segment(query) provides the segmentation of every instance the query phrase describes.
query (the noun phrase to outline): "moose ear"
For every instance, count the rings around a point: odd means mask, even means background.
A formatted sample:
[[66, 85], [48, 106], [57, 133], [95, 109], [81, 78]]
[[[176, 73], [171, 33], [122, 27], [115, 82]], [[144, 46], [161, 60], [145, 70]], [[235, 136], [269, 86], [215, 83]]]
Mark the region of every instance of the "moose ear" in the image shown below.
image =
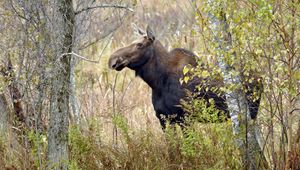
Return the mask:
[[134, 33], [135, 33], [139, 35], [145, 35], [145, 32], [138, 27], [137, 28], [136, 24], [132, 23], [131, 25], [134, 31]]
[[148, 25], [146, 30], [147, 36], [149, 39], [149, 40], [153, 42], [155, 39], [154, 33], [153, 32], [149, 25]]
[[139, 28], [137, 28], [137, 32], [141, 35], [145, 35], [145, 32]]

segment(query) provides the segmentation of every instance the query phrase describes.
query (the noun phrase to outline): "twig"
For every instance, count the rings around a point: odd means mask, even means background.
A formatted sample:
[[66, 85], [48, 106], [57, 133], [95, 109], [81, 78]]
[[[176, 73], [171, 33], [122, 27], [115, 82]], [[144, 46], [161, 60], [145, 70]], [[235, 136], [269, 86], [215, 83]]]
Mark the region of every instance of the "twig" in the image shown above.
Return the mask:
[[57, 61], [61, 59], [63, 57], [69, 55], [74, 55], [74, 56], [86, 61], [94, 63], [99, 63], [99, 59], [98, 61], [87, 59], [89, 58], [84, 57], [73, 52], [69, 53], [65, 53], [61, 54], [61, 55], [57, 60]]
[[[112, 89], [113, 95], [113, 113], [114, 119], [117, 115], [116, 108], [117, 107], [116, 104], [116, 96], [115, 91], [116, 93], [116, 87], [118, 76], [118, 74], [116, 74], [114, 82]], [[113, 130], [113, 146], [114, 148], [118, 146], [118, 132], [117, 125], [118, 124], [114, 123]]]
[[98, 8], [116, 8], [125, 9], [131, 12], [133, 12], [135, 11], [131, 8], [125, 5], [109, 4], [100, 4], [102, 5], [98, 5], [84, 8], [80, 10], [75, 12], [75, 15], [79, 14], [85, 11]]
[[12, 8], [14, 13], [19, 17], [27, 21], [29, 21], [29, 19], [24, 16], [20, 14], [14, 6], [11, 0], [10, 6], [11, 4], [11, 8]]
[[94, 44], [95, 44], [101, 40], [102, 40], [107, 37], [110, 36], [110, 39], [109, 39], [107, 44], [105, 45], [107, 46], [112, 38], [113, 36], [113, 32], [117, 30], [117, 28], [116, 28], [112, 30], [109, 34], [102, 36], [99, 38], [97, 38], [93, 41], [89, 43], [86, 43], [79, 48], [78, 50], [80, 51], [85, 49]]
[[299, 111], [300, 109], [300, 108], [297, 108], [293, 109], [293, 110], [288, 113], [291, 114], [296, 111]]

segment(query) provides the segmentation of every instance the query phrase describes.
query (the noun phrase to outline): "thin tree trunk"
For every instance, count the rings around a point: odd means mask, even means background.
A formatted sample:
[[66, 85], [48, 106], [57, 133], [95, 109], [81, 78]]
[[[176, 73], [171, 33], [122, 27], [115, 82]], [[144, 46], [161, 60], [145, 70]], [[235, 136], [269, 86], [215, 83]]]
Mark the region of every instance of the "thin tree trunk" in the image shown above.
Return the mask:
[[18, 88], [18, 84], [15, 77], [15, 73], [14, 72], [12, 63], [10, 58], [8, 55], [7, 60], [7, 67], [5, 70], [4, 75], [7, 76], [10, 82], [8, 87], [12, 101], [13, 101], [13, 107], [16, 118], [22, 123], [26, 124], [26, 122], [22, 104], [22, 97], [21, 93]]
[[58, 23], [62, 30], [62, 37], [57, 37], [59, 44], [63, 44], [60, 50], [62, 53], [56, 56], [55, 61], [59, 62], [54, 67], [54, 71], [55, 75], [52, 81], [52, 88], [51, 90], [52, 94], [51, 98], [49, 131], [48, 142], [48, 151], [47, 156], [48, 162], [47, 169], [68, 169], [68, 131], [70, 110], [69, 107], [70, 83], [70, 61], [71, 57], [68, 55], [61, 55], [64, 53], [69, 53], [72, 51], [73, 31], [75, 14], [74, 13], [72, 0], [57, 0], [56, 3], [58, 10], [58, 17], [62, 20]]
[[[5, 63], [6, 67], [1, 69], [1, 73], [5, 78], [6, 76], [6, 80], [9, 81], [8, 89], [13, 103], [13, 110], [16, 117], [20, 122], [25, 124], [26, 125], [24, 112], [23, 110], [22, 101], [22, 97], [21, 93], [18, 88], [18, 84], [16, 80], [15, 75], [10, 57], [8, 56], [6, 59]], [[2, 96], [4, 97], [3, 99], [6, 97]], [[7, 103], [6, 100], [5, 102]]]
[[74, 120], [77, 125], [80, 125], [80, 115], [78, 103], [76, 92], [76, 81], [75, 74], [76, 58], [74, 57], [71, 58], [71, 62], [70, 79], [70, 86], [71, 92], [70, 97], [70, 101], [72, 109]]
[[1, 135], [6, 133], [8, 125], [9, 119], [9, 111], [8, 104], [7, 102], [4, 94], [0, 92], [0, 138], [1, 136]]

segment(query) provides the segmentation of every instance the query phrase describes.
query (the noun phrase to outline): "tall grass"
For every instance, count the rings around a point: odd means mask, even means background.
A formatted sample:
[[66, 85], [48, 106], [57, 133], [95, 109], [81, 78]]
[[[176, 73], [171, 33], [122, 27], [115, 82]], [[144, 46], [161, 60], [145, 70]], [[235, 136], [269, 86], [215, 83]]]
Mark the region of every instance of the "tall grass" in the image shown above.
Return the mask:
[[70, 165], [71, 169], [241, 169], [241, 160], [239, 160], [239, 153], [234, 144], [234, 138], [231, 134], [231, 126], [229, 123], [215, 124], [193, 124], [182, 131], [179, 127], [168, 126], [164, 135], [157, 135], [151, 130], [131, 130], [126, 124], [125, 118], [118, 118], [118, 121], [115, 121], [116, 125], [120, 131], [120, 143], [117, 145], [113, 145], [104, 141], [99, 141], [96, 135], [99, 129], [95, 129], [91, 123], [92, 127], [85, 130], [81, 130], [75, 126], [71, 127], [70, 132], [70, 136], [71, 160]]

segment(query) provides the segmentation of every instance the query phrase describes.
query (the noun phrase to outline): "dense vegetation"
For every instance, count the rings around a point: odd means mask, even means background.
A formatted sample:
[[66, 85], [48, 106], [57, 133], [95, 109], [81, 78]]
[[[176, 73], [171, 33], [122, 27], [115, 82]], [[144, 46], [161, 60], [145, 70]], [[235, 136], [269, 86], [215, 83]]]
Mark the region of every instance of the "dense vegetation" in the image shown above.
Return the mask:
[[[225, 74], [219, 64], [224, 62], [232, 68], [228, 74], [232, 76], [240, 75], [248, 82], [254, 81], [246, 77], [254, 74], [258, 76], [264, 88], [258, 118], [250, 123], [261, 135], [260, 145], [267, 165], [259, 165], [261, 169], [299, 169], [300, 161], [300, 1], [294, 0], [277, 1], [273, 0], [188, 0], [184, 1], [160, 0], [93, 1], [77, 0], [38, 1], [30, 0], [23, 0], [0, 1], [0, 132], [0, 169], [67, 169], [247, 169], [242, 150], [236, 142], [246, 136], [247, 127], [241, 126], [241, 133], [234, 135], [231, 120], [217, 124], [203, 124], [195, 122], [195, 115], [187, 118], [190, 125], [183, 130], [177, 126], [169, 126], [163, 133], [154, 112], [151, 102], [151, 92], [148, 86], [138, 78], [128, 68], [118, 73], [107, 68], [107, 59], [113, 51], [136, 39], [132, 27], [138, 26], [144, 28], [149, 24], [153, 28], [157, 38], [168, 48], [182, 47], [195, 52], [199, 57], [199, 68], [191, 70], [187, 68], [182, 72], [189, 75], [180, 81], [189, 81], [192, 76], [199, 76], [211, 79], [222, 79], [221, 75]], [[201, 101], [192, 101], [183, 105], [187, 110], [192, 109], [203, 118], [207, 119], [212, 118], [210, 114], [215, 110]], [[222, 90], [228, 93], [241, 88], [240, 84], [227, 84]], [[55, 153], [56, 144], [67, 150], [59, 154]], [[56, 154], [65, 158], [56, 163], [51, 155]], [[223, 23], [219, 30], [211, 17]], [[260, 157], [257, 162], [265, 162]]]

